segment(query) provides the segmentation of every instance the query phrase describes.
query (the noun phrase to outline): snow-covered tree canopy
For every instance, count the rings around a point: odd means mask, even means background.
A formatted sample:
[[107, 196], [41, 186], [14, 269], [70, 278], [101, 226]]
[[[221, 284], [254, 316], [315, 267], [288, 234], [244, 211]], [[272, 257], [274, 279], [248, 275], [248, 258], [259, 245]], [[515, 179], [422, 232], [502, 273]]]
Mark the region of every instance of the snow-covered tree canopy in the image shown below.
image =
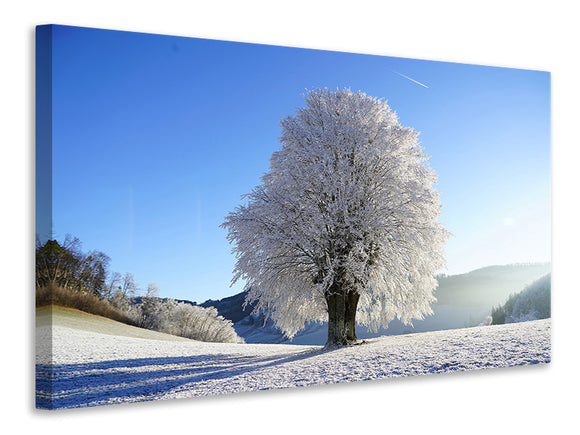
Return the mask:
[[418, 132], [399, 125], [396, 113], [384, 102], [359, 91], [315, 89], [305, 95], [306, 106], [281, 121], [281, 148], [271, 156], [269, 171], [262, 178], [262, 183], [246, 196], [248, 202], [227, 215], [223, 224], [237, 259], [233, 281], [244, 279], [249, 292], [247, 301], [257, 301], [256, 311], [265, 311], [290, 338], [309, 321], [330, 321], [330, 296], [338, 294], [355, 296], [353, 303], [358, 322], [374, 328], [387, 325], [397, 315], [405, 324], [432, 312], [429, 305], [435, 300], [432, 293], [437, 284], [434, 275], [445, 266], [443, 247], [448, 234], [439, 221], [441, 207], [438, 193], [434, 188], [436, 177], [418, 141]]

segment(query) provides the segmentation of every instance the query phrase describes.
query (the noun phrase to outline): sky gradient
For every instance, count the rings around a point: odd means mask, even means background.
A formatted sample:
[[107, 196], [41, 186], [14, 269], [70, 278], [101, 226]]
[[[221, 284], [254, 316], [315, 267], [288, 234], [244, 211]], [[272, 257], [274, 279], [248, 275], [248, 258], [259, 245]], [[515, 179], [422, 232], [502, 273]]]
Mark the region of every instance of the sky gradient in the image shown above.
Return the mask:
[[224, 230], [219, 228], [226, 214], [234, 209], [267, 171], [271, 154], [279, 148], [280, 120], [303, 105], [303, 92], [314, 87], [347, 88], [384, 99], [399, 114], [400, 123], [421, 132], [420, 139], [438, 175], [443, 207], [441, 220], [453, 235], [447, 244], [448, 274], [460, 273], [491, 264], [550, 261], [550, 74], [543, 72], [187, 38], [60, 26], [54, 26], [52, 52], [52, 164], [53, 232], [58, 241], [68, 233], [81, 239], [84, 250], [101, 250], [111, 257], [111, 271], [131, 272], [143, 288], [152, 280], [160, 286], [161, 296], [199, 301], [222, 298], [242, 290], [242, 284], [229, 288], [234, 262]]

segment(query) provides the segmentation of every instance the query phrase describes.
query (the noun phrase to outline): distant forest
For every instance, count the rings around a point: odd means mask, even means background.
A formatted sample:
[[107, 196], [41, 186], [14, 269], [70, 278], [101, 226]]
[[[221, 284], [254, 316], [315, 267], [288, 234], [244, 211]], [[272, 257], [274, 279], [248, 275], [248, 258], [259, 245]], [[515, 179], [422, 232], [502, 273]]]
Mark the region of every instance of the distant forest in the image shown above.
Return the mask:
[[521, 292], [512, 294], [504, 304], [493, 308], [491, 316], [492, 318], [492, 324], [497, 324], [512, 323], [549, 318], [551, 315], [551, 274], [547, 274], [526, 287]]

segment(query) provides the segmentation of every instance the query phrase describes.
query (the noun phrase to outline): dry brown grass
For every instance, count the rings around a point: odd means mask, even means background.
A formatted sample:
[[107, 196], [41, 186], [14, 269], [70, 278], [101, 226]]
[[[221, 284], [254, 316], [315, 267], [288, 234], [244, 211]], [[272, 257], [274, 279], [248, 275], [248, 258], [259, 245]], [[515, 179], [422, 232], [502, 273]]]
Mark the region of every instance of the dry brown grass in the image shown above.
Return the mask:
[[48, 306], [56, 306], [72, 308], [92, 314], [100, 316], [131, 325], [136, 326], [135, 322], [112, 306], [110, 302], [106, 300], [90, 294], [71, 291], [64, 288], [51, 285], [36, 289], [36, 308]]

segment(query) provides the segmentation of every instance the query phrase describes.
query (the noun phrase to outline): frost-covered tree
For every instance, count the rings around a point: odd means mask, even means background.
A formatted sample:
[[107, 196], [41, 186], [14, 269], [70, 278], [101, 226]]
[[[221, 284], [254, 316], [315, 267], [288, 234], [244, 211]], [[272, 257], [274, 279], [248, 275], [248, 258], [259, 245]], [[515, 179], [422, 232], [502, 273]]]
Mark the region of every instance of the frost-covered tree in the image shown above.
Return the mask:
[[237, 335], [231, 321], [220, 316], [214, 307], [206, 308], [170, 299], [156, 299], [155, 305], [145, 301], [140, 305], [141, 311], [141, 326], [150, 329], [200, 341], [217, 342], [244, 343], [243, 339]]
[[130, 298], [121, 291], [117, 290], [110, 302], [117, 309], [124, 314], [139, 327], [175, 335], [200, 341], [215, 342], [244, 343], [243, 337], [238, 336], [233, 326], [233, 322], [219, 315], [217, 310], [212, 307], [206, 308], [188, 303], [176, 301], [172, 299], [162, 299], [157, 296], [159, 289], [155, 283], [149, 283], [146, 295], [142, 298]]
[[141, 326], [150, 329], [154, 329], [159, 308], [160, 303], [159, 294], [159, 289], [158, 285], [154, 282], [149, 282], [147, 288], [145, 295], [142, 300], [141, 307]]
[[441, 207], [438, 193], [435, 189], [436, 177], [418, 141], [418, 132], [399, 125], [397, 116], [386, 103], [359, 91], [316, 89], [305, 94], [306, 106], [281, 121], [281, 148], [271, 156], [269, 171], [262, 177], [262, 183], [246, 196], [248, 202], [227, 215], [222, 226], [227, 229], [236, 259], [233, 282], [243, 278], [249, 291], [245, 302], [256, 302], [255, 311], [265, 312], [288, 337], [294, 336], [307, 322], [328, 320], [328, 346], [352, 344], [358, 342], [355, 331], [356, 321], [375, 329], [398, 317], [406, 324], [431, 312], [430, 305], [435, 299], [432, 293], [437, 284], [435, 276], [445, 265], [443, 247], [448, 234], [439, 221]]

